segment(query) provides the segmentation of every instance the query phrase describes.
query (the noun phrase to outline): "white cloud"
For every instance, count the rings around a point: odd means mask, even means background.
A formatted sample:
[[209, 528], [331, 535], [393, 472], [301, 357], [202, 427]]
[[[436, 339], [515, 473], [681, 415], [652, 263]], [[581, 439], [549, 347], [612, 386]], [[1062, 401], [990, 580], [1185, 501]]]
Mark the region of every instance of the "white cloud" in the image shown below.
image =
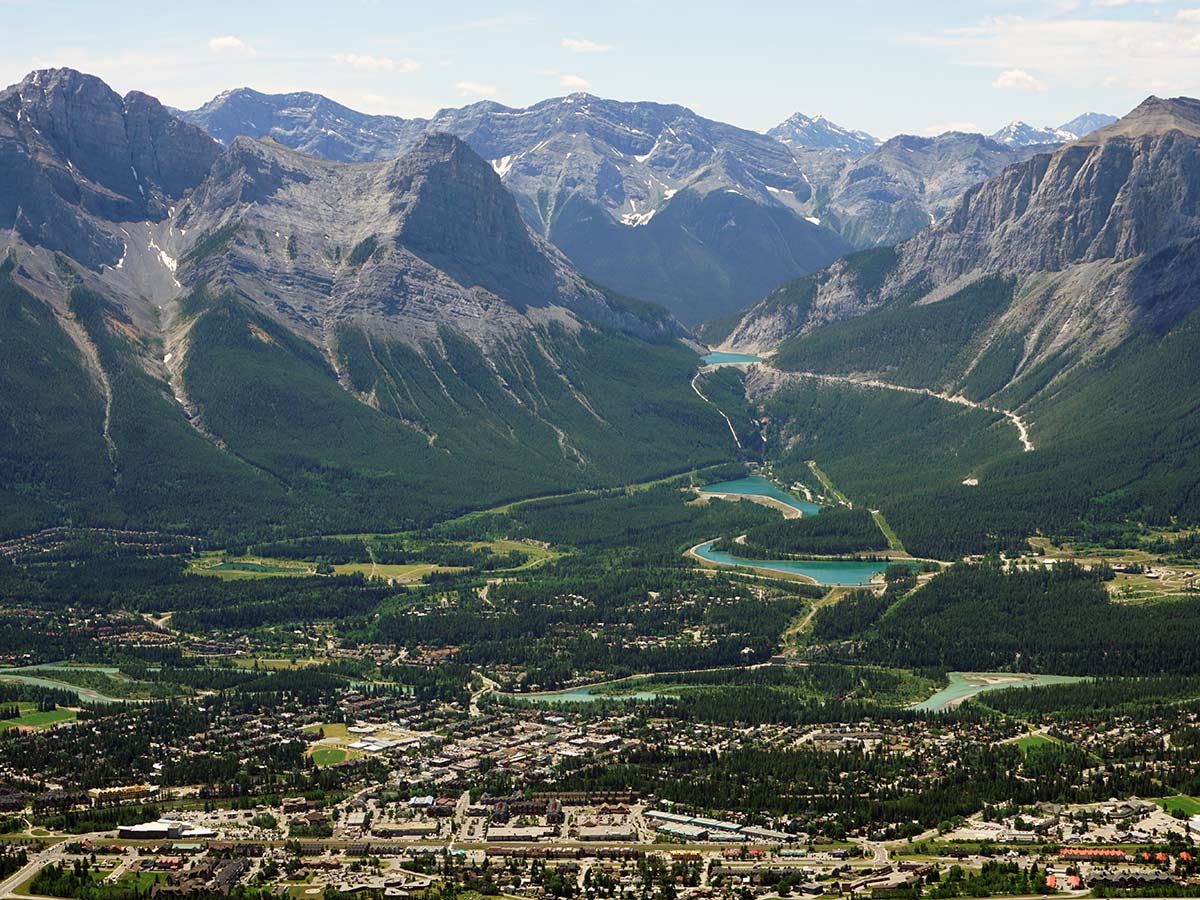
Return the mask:
[[1176, 12], [1176, 19], [1181, 22], [1190, 23], [1200, 23], [1200, 9], [1194, 8], [1188, 9], [1181, 9]]
[[498, 89], [495, 85], [467, 80], [456, 82], [455, 88], [462, 94], [467, 95], [474, 95], [482, 97], [493, 97], [498, 93]]
[[612, 49], [611, 45], [601, 44], [588, 39], [583, 39], [567, 37], [563, 37], [560, 43], [563, 48], [575, 53], [599, 53], [606, 52]]
[[232, 35], [213, 37], [207, 42], [210, 53], [246, 56], [254, 54], [254, 49], [239, 37]]
[[1012, 69], [1002, 72], [992, 83], [993, 88], [1002, 89], [1046, 92], [1047, 86], [1023, 69]]
[[912, 43], [940, 50], [950, 62], [965, 66], [1032, 71], [1058, 87], [1127, 91], [1134, 96], [1169, 93], [1192, 94], [1200, 92], [1200, 11], [1196, 15], [1142, 18], [1106, 18], [1096, 12], [1084, 17], [1054, 17], [1035, 20], [990, 20], [971, 27], [946, 29], [933, 34], [913, 34], [906, 37]]
[[981, 133], [982, 129], [975, 123], [970, 121], [950, 121], [929, 125], [921, 130], [921, 135], [933, 137], [949, 132]]
[[334, 61], [351, 67], [357, 70], [370, 71], [389, 71], [403, 73], [409, 73], [417, 71], [421, 68], [421, 63], [410, 58], [404, 58], [397, 60], [387, 57], [348, 53], [333, 55]]
[[569, 74], [563, 74], [559, 76], [559, 80], [562, 87], [578, 90], [587, 90], [590, 86], [590, 82], [580, 76]]

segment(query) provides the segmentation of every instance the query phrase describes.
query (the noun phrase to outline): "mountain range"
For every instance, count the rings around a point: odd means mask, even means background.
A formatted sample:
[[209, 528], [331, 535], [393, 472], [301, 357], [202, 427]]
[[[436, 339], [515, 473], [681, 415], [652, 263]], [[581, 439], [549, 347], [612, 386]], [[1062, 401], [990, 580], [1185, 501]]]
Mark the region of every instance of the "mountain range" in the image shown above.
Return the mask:
[[1118, 117], [1089, 111], [1057, 127], [1036, 127], [1022, 121], [1013, 121], [990, 136], [992, 139], [1003, 144], [1016, 147], [1061, 144], [1075, 140], [1116, 121]]
[[426, 134], [454, 133], [490, 163], [516, 197], [522, 216], [534, 231], [559, 247], [585, 275], [614, 289], [662, 304], [690, 324], [735, 310], [782, 281], [820, 268], [850, 248], [842, 237], [806, 218], [803, 208], [811, 193], [798, 164], [787, 148], [770, 137], [700, 117], [685, 107], [652, 103], [622, 103], [581, 94], [547, 100], [526, 109], [513, 109], [488, 101], [441, 111], [429, 120], [362, 115], [314, 94], [265, 95], [243, 88], [222, 94], [199, 109], [179, 114], [225, 144], [237, 136], [270, 137], [289, 148], [335, 161], [382, 160], [404, 153]]
[[[579, 93], [516, 110], [487, 100], [420, 120], [362, 114], [314, 93], [270, 95], [244, 88], [224, 92], [197, 109], [177, 113], [226, 145], [238, 136], [269, 137], [290, 148], [336, 162], [394, 159], [427, 133], [454, 133], [490, 162], [516, 197], [523, 217], [533, 230], [560, 248], [585, 275], [617, 290], [663, 304], [689, 325], [730, 314], [787, 279], [814, 271], [849, 250], [909, 238], [966, 188], [1031, 154], [1028, 141], [1012, 139], [1001, 148], [974, 134], [926, 139], [903, 137], [884, 143], [864, 132], [847, 130], [822, 117], [793, 116], [764, 135], [709, 120], [681, 106], [613, 101]], [[1060, 142], [1070, 136], [1057, 132], [1042, 139]], [[921, 148], [916, 159], [903, 158], [915, 146]]]

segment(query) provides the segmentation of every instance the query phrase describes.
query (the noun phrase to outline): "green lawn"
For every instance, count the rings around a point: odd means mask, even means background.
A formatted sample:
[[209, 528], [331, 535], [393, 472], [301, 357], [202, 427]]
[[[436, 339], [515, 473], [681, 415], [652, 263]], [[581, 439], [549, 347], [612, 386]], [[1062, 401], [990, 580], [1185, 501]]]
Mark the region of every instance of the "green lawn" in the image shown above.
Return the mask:
[[1156, 802], [1169, 812], [1181, 811], [1185, 815], [1189, 817], [1200, 814], [1200, 800], [1194, 797], [1180, 794], [1174, 796], [1157, 799]]
[[76, 711], [65, 709], [58, 709], [46, 712], [37, 711], [36, 704], [30, 703], [19, 703], [20, 715], [16, 718], [0, 720], [0, 730], [15, 727], [24, 727], [43, 728], [60, 722], [76, 720]]
[[324, 887], [306, 884], [296, 884], [288, 886], [288, 896], [294, 900], [314, 900], [324, 894]]
[[1031, 734], [1019, 738], [1013, 742], [1023, 753], [1028, 753], [1031, 749], [1053, 745], [1058, 743], [1055, 739], [1039, 734]]
[[304, 733], [314, 733], [319, 730], [323, 732], [325, 738], [339, 738], [346, 739], [348, 736], [348, 726], [344, 723], [320, 723], [308, 727], [304, 729]]
[[347, 751], [338, 747], [320, 746], [314, 749], [310, 754], [314, 764], [318, 766], [327, 766], [337, 764], [343, 762], [347, 757]]
[[117, 883], [124, 887], [133, 887], [148, 893], [154, 885], [166, 881], [166, 873], [147, 871], [131, 873], [127, 871], [117, 879]]

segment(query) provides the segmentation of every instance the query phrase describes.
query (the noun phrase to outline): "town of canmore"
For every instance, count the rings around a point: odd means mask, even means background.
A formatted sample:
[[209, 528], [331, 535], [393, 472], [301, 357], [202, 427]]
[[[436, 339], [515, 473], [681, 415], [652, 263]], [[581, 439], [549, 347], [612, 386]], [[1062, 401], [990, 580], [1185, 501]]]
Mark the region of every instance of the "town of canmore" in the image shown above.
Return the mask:
[[177, 3], [0, 0], [0, 389], [0, 900], [695, 900], [1200, 897], [1200, 99], [1200, 10], [1180, 0], [1046, 0], [579, 3]]

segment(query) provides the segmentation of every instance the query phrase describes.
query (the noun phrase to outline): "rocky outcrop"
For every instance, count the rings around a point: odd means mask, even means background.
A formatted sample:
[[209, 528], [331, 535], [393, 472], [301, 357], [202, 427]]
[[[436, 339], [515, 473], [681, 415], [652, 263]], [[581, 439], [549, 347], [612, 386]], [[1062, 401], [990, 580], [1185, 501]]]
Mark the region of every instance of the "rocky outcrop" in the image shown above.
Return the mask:
[[1058, 271], [1076, 263], [1129, 260], [1200, 235], [1200, 102], [1189, 100], [1163, 101], [1152, 97], [1125, 118], [1051, 154], [1041, 154], [968, 191], [944, 220], [905, 246], [896, 278], [900, 282], [920, 276], [937, 285], [975, 270], [1025, 273]]

